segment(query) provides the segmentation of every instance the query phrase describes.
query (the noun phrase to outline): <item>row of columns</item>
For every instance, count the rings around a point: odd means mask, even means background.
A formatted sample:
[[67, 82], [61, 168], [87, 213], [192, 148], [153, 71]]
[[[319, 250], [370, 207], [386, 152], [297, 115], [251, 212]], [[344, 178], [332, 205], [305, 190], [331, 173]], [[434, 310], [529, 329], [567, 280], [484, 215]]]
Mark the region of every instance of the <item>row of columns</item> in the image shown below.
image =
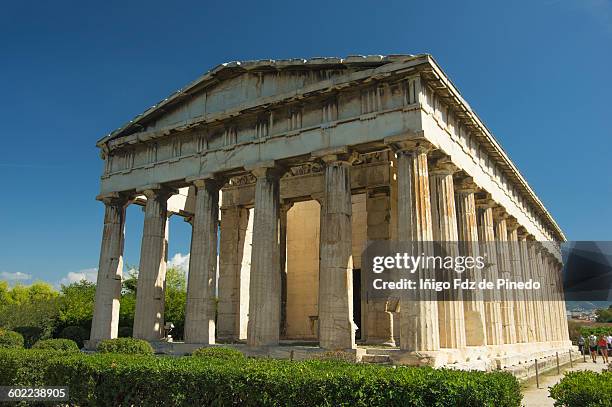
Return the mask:
[[[444, 249], [450, 254], [476, 255], [485, 250], [491, 263], [482, 276], [476, 269], [471, 271], [470, 279], [507, 277], [513, 275], [545, 281], [544, 298], [535, 298], [532, 293], [521, 293], [511, 297], [508, 292], [465, 291], [461, 299], [427, 290], [415, 291], [400, 301], [400, 347], [405, 350], [434, 351], [439, 349], [567, 339], [567, 329], [560, 290], [559, 265], [542, 249], [524, 244], [531, 236], [486, 195], [466, 176], [456, 183], [457, 168], [447, 159], [437, 159], [430, 172], [428, 154], [432, 147], [421, 141], [388, 140], [388, 145], [395, 150], [397, 170], [397, 236], [400, 241], [422, 242], [419, 252], [432, 253], [427, 241], [460, 242]], [[323, 196], [316, 197], [321, 205], [319, 287], [319, 346], [328, 349], [347, 349], [355, 346], [352, 293], [352, 250], [350, 169], [353, 156], [345, 149], [316, 155], [325, 165]], [[248, 168], [256, 178], [250, 275], [247, 343], [252, 346], [278, 345], [282, 314], [282, 277], [281, 268], [284, 239], [279, 188], [280, 170], [271, 162]], [[214, 344], [216, 329], [219, 335], [236, 330], [235, 313], [218, 315], [219, 328], [215, 329], [215, 294], [219, 213], [219, 191], [224, 182], [211, 176], [191, 180], [196, 187], [185, 325], [185, 342]], [[165, 272], [167, 252], [167, 199], [174, 191], [161, 186], [154, 186], [138, 191], [147, 195], [134, 328], [134, 337], [155, 341], [163, 337]], [[103, 198], [106, 207], [95, 308], [91, 337], [93, 341], [117, 336], [126, 199], [117, 195]], [[240, 243], [227, 246], [232, 253], [221, 253], [221, 262], [230, 260], [229, 268], [234, 272], [243, 265]], [[231, 218], [236, 224], [228, 225], [237, 235], [220, 237], [236, 242], [244, 238], [245, 218], [238, 213]], [[239, 296], [239, 283], [234, 281], [227, 291]], [[223, 210], [245, 211], [241, 207]]]

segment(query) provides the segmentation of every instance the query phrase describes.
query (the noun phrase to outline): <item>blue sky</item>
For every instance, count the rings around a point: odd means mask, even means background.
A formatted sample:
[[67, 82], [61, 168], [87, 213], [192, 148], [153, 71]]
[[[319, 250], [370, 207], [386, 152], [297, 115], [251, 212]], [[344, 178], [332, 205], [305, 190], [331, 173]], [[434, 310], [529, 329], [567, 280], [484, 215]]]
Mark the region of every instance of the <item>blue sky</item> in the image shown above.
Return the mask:
[[[0, 137], [2, 144], [0, 151], [0, 279], [28, 282], [39, 278], [54, 283], [96, 274], [102, 226], [103, 205], [95, 200], [102, 165], [95, 141], [219, 63], [235, 60], [363, 54], [432, 53], [494, 134], [571, 240], [612, 240], [612, 133], [611, 129], [612, 0], [563, 0], [499, 2], [484, 1], [448, 2], [397, 1], [219, 2], [106, 1], [90, 6], [78, 1], [37, 2], [25, 0], [4, 3], [0, 15]], [[128, 264], [138, 264], [142, 213], [139, 208], [128, 209], [125, 258]], [[177, 261], [189, 251], [189, 227], [179, 219], [171, 219], [170, 257], [178, 254]]]

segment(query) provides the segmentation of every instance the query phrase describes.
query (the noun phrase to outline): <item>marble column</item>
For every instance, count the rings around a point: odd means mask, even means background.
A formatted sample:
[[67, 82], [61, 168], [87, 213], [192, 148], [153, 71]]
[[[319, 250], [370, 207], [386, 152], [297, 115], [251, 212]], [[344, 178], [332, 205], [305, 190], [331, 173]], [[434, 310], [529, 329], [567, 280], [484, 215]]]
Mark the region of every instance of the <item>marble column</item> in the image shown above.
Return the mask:
[[246, 339], [247, 333], [251, 258], [252, 224], [252, 217], [248, 208], [236, 206], [221, 207], [219, 251], [218, 305], [217, 310], [217, 341], [232, 342]]
[[116, 338], [118, 333], [119, 313], [122, 279], [124, 236], [125, 209], [128, 203], [126, 198], [117, 194], [97, 198], [105, 204], [104, 223], [98, 270], [93, 317], [90, 335], [90, 340], [94, 349], [97, 342], [104, 339]]
[[542, 327], [542, 341], [547, 342], [552, 340], [551, 334], [552, 320], [550, 309], [550, 285], [546, 271], [544, 262], [545, 250], [540, 242], [535, 242], [536, 250], [536, 261], [538, 269], [538, 275], [541, 282], [541, 291]]
[[217, 249], [219, 206], [219, 182], [213, 178], [193, 180], [196, 190], [195, 212], [193, 220], [186, 304], [184, 338], [186, 343], [215, 344], [215, 308], [217, 257]]
[[247, 345], [252, 346], [269, 346], [278, 345], [279, 337], [281, 298], [280, 256], [279, 235], [279, 211], [280, 207], [279, 194], [279, 172], [271, 163], [253, 169], [252, 173], [256, 177], [252, 251], [251, 266], [249, 304], [249, 316], [247, 338]]
[[[498, 262], [498, 278], [507, 279], [511, 279], [512, 275], [510, 265], [508, 238], [507, 226], [506, 221], [508, 216], [503, 208], [498, 206], [494, 210], [494, 223]], [[500, 292], [500, 302], [502, 321], [502, 331], [505, 344], [511, 344], [516, 343], [515, 318], [514, 315], [514, 290], [501, 289]]]
[[352, 249], [352, 227], [351, 223], [352, 211], [350, 180], [350, 174], [351, 162], [348, 154], [330, 154], [321, 157], [325, 164], [325, 178], [324, 195], [322, 199], [321, 212], [319, 290], [319, 335], [320, 347], [327, 349], [350, 349], [355, 347], [355, 325], [353, 321], [353, 298], [352, 275], [353, 270]]
[[[414, 256], [422, 253], [432, 255], [433, 249], [431, 244], [433, 237], [428, 165], [427, 153], [431, 148], [425, 145], [406, 145], [396, 144], [398, 196], [398, 241], [403, 242], [413, 242]], [[437, 299], [436, 293], [426, 290], [411, 290], [401, 296], [400, 305], [400, 346], [402, 350], [415, 351], [432, 351], [439, 350], [440, 346]], [[419, 278], [433, 278], [432, 273], [421, 269], [417, 271]]]
[[[493, 220], [493, 207], [497, 204], [485, 194], [485, 197], [477, 199], [478, 218], [477, 216], [480, 247], [480, 255], [484, 257], [486, 266], [483, 272], [483, 278], [489, 281], [495, 281], [498, 277], [498, 263]], [[500, 296], [498, 290], [485, 290], [483, 295], [485, 310], [485, 324], [487, 339], [487, 345], [498, 345], [503, 344], [502, 320], [500, 302]]]
[[159, 187], [142, 191], [146, 197], [145, 216], [141, 248], [140, 265], [137, 286], [137, 293], [133, 332], [133, 337], [153, 341], [158, 341], [164, 337], [165, 279], [166, 271], [167, 247], [167, 238], [166, 231], [168, 215], [167, 210], [167, 201], [174, 191]]
[[531, 268], [533, 281], [540, 283], [540, 290], [533, 290], [533, 298], [535, 313], [535, 328], [537, 341], [541, 342], [545, 340], [545, 323], [544, 318], [545, 310], [543, 300], [544, 297], [543, 292], [543, 284], [540, 272], [540, 266], [538, 260], [538, 256], [537, 243], [532, 235], [528, 235], [529, 259], [529, 263]]
[[[522, 267], [521, 256], [518, 239], [518, 224], [514, 218], [509, 218], [507, 222], [508, 234], [508, 245], [510, 265], [510, 279], [514, 281], [524, 281]], [[515, 328], [516, 341], [522, 343], [528, 342], [527, 327], [527, 315], [525, 295], [525, 290], [515, 290], [514, 306]]]
[[[470, 177], [460, 179], [455, 185], [459, 249], [461, 256], [479, 257], [478, 234], [475, 197], [474, 194], [478, 191], [478, 187]], [[469, 346], [479, 346], [486, 345], [485, 318], [485, 309], [483, 299], [482, 291], [478, 290], [467, 290], [463, 292], [463, 300], [466, 331], [466, 344]], [[463, 277], [471, 281], [480, 281], [482, 277], [481, 269], [476, 267], [465, 271]]]
[[564, 291], [563, 280], [563, 265], [560, 261], [555, 261], [554, 264], [557, 281], [559, 295], [561, 315], [561, 327], [560, 340], [565, 341], [569, 341], [569, 331], [567, 318], [566, 311], [566, 307]]
[[294, 203], [286, 202], [281, 205], [280, 209], [279, 232], [279, 261], [281, 284], [281, 296], [280, 331], [280, 337], [282, 338], [286, 336], [287, 328], [287, 214]]
[[[362, 302], [365, 306], [362, 316], [366, 322], [362, 332], [362, 336], [367, 344], [385, 344], [391, 346], [395, 346], [395, 340], [393, 334], [394, 327], [392, 310], [397, 306], [398, 299], [390, 298], [368, 298], [366, 286], [368, 280], [365, 272], [361, 272]], [[391, 212], [390, 191], [386, 190], [371, 190], [367, 191], [366, 203], [367, 221], [367, 241], [374, 241], [389, 240], [391, 236], [390, 220]]]
[[[537, 323], [536, 316], [537, 314], [536, 297], [533, 290], [525, 290], [525, 300], [527, 335], [527, 343], [538, 342], [537, 329]], [[522, 276], [524, 281], [533, 280], [534, 276], [532, 272], [532, 266], [530, 260], [530, 252], [529, 243], [527, 239], [528, 234], [525, 228], [519, 226], [518, 233], [519, 246], [522, 271]]]
[[[454, 189], [453, 174], [459, 170], [448, 158], [443, 158], [435, 162], [429, 173], [430, 177], [431, 202], [432, 212], [433, 239], [438, 242], [442, 252], [438, 254], [444, 257], [449, 256], [455, 258], [459, 256], [458, 237], [458, 230]], [[462, 292], [458, 290], [447, 290], [438, 293], [438, 316], [440, 343], [441, 348], [461, 348], [466, 347], [465, 321]], [[462, 276], [453, 270], [439, 270], [440, 275], [436, 280], [443, 281], [451, 281]]]

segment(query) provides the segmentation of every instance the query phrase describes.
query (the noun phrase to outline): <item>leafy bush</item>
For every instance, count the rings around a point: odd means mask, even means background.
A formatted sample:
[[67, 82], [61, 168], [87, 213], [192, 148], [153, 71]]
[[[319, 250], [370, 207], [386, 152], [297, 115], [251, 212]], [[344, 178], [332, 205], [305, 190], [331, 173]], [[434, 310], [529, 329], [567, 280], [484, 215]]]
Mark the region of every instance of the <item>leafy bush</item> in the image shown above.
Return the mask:
[[0, 349], [7, 349], [24, 348], [24, 337], [20, 333], [13, 331], [0, 329]]
[[49, 337], [40, 327], [32, 326], [23, 326], [21, 327], [16, 327], [12, 330], [19, 333], [23, 336], [24, 340], [24, 346], [27, 348], [32, 348], [33, 344], [42, 339], [45, 339]]
[[556, 400], [555, 406], [578, 407], [608, 407], [612, 406], [612, 372], [606, 371], [599, 373], [588, 371], [577, 371], [567, 373], [562, 380], [550, 389], [550, 397]]
[[98, 352], [107, 353], [140, 354], [147, 355], [153, 354], [153, 348], [147, 341], [133, 338], [117, 338], [115, 339], [111, 339], [103, 340], [98, 344], [97, 348]]
[[232, 348], [218, 347], [206, 347], [204, 348], [199, 348], [193, 352], [192, 356], [201, 357], [209, 357], [228, 360], [242, 359], [246, 358], [241, 351]]
[[56, 350], [66, 352], [78, 352], [79, 348], [76, 342], [72, 340], [68, 339], [49, 339], [45, 340], [39, 340], [32, 346], [32, 350], [33, 349]]
[[227, 359], [192, 357], [153, 357], [141, 355], [62, 353], [47, 351], [41, 355], [41, 350], [0, 350], [0, 385], [61, 385], [70, 387], [70, 405], [107, 406], [162, 406], [166, 405], [181, 406], [205, 405], [228, 406], [311, 406], [315, 405], [338, 406], [506, 406], [519, 407], [521, 398], [518, 380], [508, 373], [496, 372], [491, 373], [425, 368], [400, 367], [392, 368], [381, 366], [317, 360], [300, 362], [269, 359]]
[[58, 338], [69, 339], [73, 341], [77, 344], [78, 348], [82, 348], [84, 345], [84, 341], [88, 339], [90, 334], [89, 331], [82, 327], [78, 326], [67, 326], [59, 333]]

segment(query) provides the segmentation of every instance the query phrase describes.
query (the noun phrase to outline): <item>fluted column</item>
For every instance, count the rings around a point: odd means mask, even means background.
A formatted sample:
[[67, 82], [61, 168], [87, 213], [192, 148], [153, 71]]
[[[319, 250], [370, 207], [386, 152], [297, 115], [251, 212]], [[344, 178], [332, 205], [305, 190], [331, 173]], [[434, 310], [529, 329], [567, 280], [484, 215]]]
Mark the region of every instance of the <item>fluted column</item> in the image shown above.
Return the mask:
[[281, 292], [279, 230], [279, 172], [272, 166], [261, 166], [252, 170], [256, 178], [252, 252], [251, 263], [249, 306], [249, 316], [247, 338], [248, 346], [264, 346], [277, 345], [279, 340]]
[[[441, 255], [455, 258], [459, 255], [457, 221], [454, 190], [453, 175], [458, 169], [449, 159], [443, 158], [436, 162], [429, 173], [430, 177], [433, 235], [433, 240], [438, 241], [443, 252]], [[440, 336], [440, 348], [462, 348], [466, 346], [465, 321], [461, 291], [455, 290], [446, 290], [438, 293], [438, 316]], [[454, 274], [455, 270], [441, 270], [440, 273], [454, 273], [447, 276], [440, 276], [443, 281], [452, 281], [460, 276]]]
[[286, 202], [281, 205], [280, 210], [279, 229], [279, 261], [281, 284], [281, 300], [280, 323], [280, 338], [285, 337], [287, 329], [287, 216], [288, 212], [293, 205], [291, 202]]
[[[523, 274], [520, 249], [518, 239], [518, 224], [514, 218], [510, 218], [507, 223], [508, 231], [508, 245], [510, 264], [510, 279], [518, 281], [524, 281]], [[515, 328], [516, 341], [522, 343], [528, 342], [527, 327], [527, 315], [525, 295], [525, 290], [515, 290], [514, 306]]]
[[190, 256], [186, 304], [184, 338], [186, 343], [192, 343], [215, 344], [215, 308], [217, 256], [217, 248], [219, 205], [219, 182], [213, 178], [194, 180], [196, 191], [195, 211], [193, 221]]
[[[459, 249], [461, 256], [470, 256], [474, 258], [479, 257], [478, 236], [475, 197], [474, 195], [478, 188], [471, 178], [465, 178], [455, 185], [457, 216]], [[485, 318], [485, 309], [483, 299], [482, 291], [478, 290], [467, 290], [462, 293], [464, 298], [463, 298], [466, 333], [466, 344], [469, 346], [479, 346], [486, 345]], [[465, 278], [471, 281], [480, 281], [482, 277], [481, 269], [475, 268], [464, 271]]]
[[151, 341], [160, 340], [164, 335], [165, 276], [166, 272], [167, 246], [166, 236], [167, 218], [167, 201], [173, 192], [167, 189], [159, 187], [142, 191], [146, 197], [145, 215], [141, 248], [140, 265], [137, 287], [137, 294], [133, 333], [134, 337]]
[[569, 331], [567, 318], [563, 281], [563, 264], [557, 261], [554, 262], [555, 272], [557, 279], [558, 288], [560, 304], [561, 314], [561, 327], [560, 340], [565, 341], [569, 341]]
[[[480, 247], [480, 255], [485, 258], [486, 266], [483, 277], [490, 281], [495, 281], [498, 277], [498, 264], [493, 221], [493, 207], [496, 203], [486, 196], [477, 200], [478, 218], [477, 216]], [[486, 290], [483, 294], [485, 309], [485, 323], [487, 338], [487, 345], [498, 345], [503, 344], [502, 320], [500, 304], [500, 296], [497, 290]]]
[[329, 154], [321, 157], [325, 164], [324, 193], [321, 204], [320, 261], [319, 280], [319, 335], [320, 347], [327, 349], [349, 349], [355, 347], [355, 325], [353, 321], [353, 299], [352, 274], [353, 270], [352, 249], [352, 227], [351, 223], [352, 211], [350, 180], [351, 161], [347, 154]]
[[[367, 281], [366, 275], [362, 271], [362, 293], [366, 294], [362, 296], [362, 300], [366, 305], [364, 315], [361, 316], [366, 320], [362, 332], [362, 336], [367, 344], [383, 344], [395, 346], [395, 340], [393, 334], [393, 315], [390, 309], [396, 309], [398, 298], [377, 298], [367, 297], [367, 293], [364, 281]], [[391, 208], [390, 195], [388, 190], [369, 190], [366, 195], [367, 229], [366, 227], [367, 241], [373, 241], [388, 240], [391, 238], [390, 217]]]
[[536, 242], [536, 261], [538, 268], [538, 273], [542, 288], [541, 293], [541, 305], [543, 312], [542, 318], [543, 322], [543, 326], [542, 339], [544, 342], [548, 342], [552, 340], [551, 335], [551, 328], [553, 325], [553, 319], [551, 315], [551, 306], [550, 285], [545, 266], [545, 250], [540, 242]]
[[[427, 153], [430, 149], [424, 145], [404, 145], [397, 143], [396, 148], [397, 163], [398, 187], [398, 240], [402, 242], [414, 242], [415, 255], [422, 253], [432, 255], [431, 243], [433, 239], [431, 216], [431, 205]], [[436, 294], [428, 290], [411, 290], [400, 298], [400, 346], [402, 350], [417, 351], [432, 351], [440, 349], [437, 298]], [[423, 269], [417, 271], [419, 278], [432, 278], [432, 275], [427, 275]]]
[[535, 327], [537, 341], [540, 342], [545, 341], [545, 329], [546, 325], [545, 320], [545, 308], [543, 300], [544, 296], [543, 286], [544, 284], [541, 277], [541, 268], [539, 262], [537, 243], [532, 235], [528, 235], [529, 243], [529, 261], [532, 273], [532, 278], [536, 281], [540, 283], [540, 289], [533, 292], [535, 315]]
[[[496, 207], [494, 210], [494, 222], [498, 261], [498, 278], [511, 279], [512, 275], [510, 268], [510, 263], [508, 245], [508, 236], [506, 220], [508, 216], [502, 207]], [[504, 343], [509, 344], [516, 343], [515, 321], [513, 309], [514, 305], [513, 291], [502, 289], [500, 292], [500, 302], [502, 321], [502, 328]]]
[[219, 269], [217, 319], [217, 341], [233, 341], [246, 339], [247, 334], [250, 274], [252, 225], [252, 217], [248, 208], [235, 206], [221, 207], [221, 212], [219, 248]]
[[98, 340], [116, 338], [118, 333], [119, 313], [121, 291], [123, 260], [125, 210], [128, 200], [124, 197], [116, 194], [111, 196], [98, 197], [105, 205], [104, 223], [99, 262], [93, 317], [90, 335], [90, 339], [93, 348]]
[[[537, 329], [537, 325], [536, 314], [537, 316], [536, 296], [533, 290], [525, 290], [525, 297], [526, 323], [527, 342], [538, 342]], [[524, 227], [519, 227], [518, 232], [519, 246], [523, 280], [527, 281], [531, 279], [534, 280], [534, 276], [532, 272], [532, 266], [530, 260], [530, 254], [529, 243], [527, 239], [528, 234]]]

